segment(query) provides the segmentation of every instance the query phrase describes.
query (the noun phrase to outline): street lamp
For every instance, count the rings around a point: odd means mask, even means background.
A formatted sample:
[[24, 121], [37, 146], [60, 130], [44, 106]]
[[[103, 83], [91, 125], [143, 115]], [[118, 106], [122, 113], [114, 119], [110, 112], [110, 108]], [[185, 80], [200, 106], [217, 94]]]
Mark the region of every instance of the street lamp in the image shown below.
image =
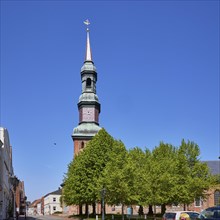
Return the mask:
[[105, 220], [105, 212], [104, 214], [105, 210], [105, 205], [104, 198], [106, 193], [106, 189], [104, 187], [101, 191], [102, 207], [102, 220]]

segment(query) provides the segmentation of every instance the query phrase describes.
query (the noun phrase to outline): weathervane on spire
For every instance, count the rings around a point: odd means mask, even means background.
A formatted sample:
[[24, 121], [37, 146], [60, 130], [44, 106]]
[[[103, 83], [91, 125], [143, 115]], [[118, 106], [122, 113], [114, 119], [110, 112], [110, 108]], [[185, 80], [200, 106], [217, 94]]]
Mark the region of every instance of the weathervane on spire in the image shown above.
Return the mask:
[[84, 23], [87, 27], [87, 29], [85, 30], [89, 31], [88, 25], [89, 27], [90, 23], [88, 19], [85, 21], [84, 22]]

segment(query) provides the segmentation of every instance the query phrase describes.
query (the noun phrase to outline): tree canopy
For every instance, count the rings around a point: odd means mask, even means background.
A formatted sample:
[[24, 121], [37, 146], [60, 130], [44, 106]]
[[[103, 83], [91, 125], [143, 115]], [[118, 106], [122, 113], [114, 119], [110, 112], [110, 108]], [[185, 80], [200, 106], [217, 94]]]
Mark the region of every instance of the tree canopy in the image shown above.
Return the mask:
[[195, 198], [201, 197], [205, 198], [205, 193], [212, 184], [214, 179], [211, 175], [206, 163], [202, 163], [199, 158], [200, 153], [199, 146], [193, 142], [182, 140], [180, 146], [178, 147], [162, 142], [151, 151], [147, 149], [144, 151], [137, 147], [127, 150], [122, 141], [116, 140], [102, 128], [97, 134], [87, 145], [83, 151], [72, 160], [68, 166], [68, 171], [65, 176], [64, 180], [63, 195], [63, 199], [67, 205], [72, 205], [93, 204], [101, 200], [101, 193], [102, 189], [106, 189], [105, 201], [111, 205], [130, 205], [134, 204], [139, 205], [150, 205], [189, 204], [193, 202]]

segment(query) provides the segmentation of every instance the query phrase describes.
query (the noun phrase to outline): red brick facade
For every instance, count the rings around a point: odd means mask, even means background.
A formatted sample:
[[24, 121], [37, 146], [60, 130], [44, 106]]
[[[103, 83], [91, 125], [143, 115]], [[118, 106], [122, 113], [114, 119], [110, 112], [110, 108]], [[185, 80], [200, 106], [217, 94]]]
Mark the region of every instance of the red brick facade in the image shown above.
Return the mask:
[[22, 181], [21, 180], [16, 188], [16, 197], [15, 195], [16, 201], [16, 208], [18, 212], [18, 214], [25, 214], [26, 210], [26, 199], [24, 186], [24, 182]]
[[[207, 192], [207, 199], [200, 200], [199, 204], [196, 203], [196, 201], [188, 206], [187, 208], [186, 206], [186, 210], [201, 212], [203, 210], [209, 207], [217, 205], [216, 203], [215, 205], [215, 200], [214, 195], [216, 191], [220, 191], [220, 184], [215, 187], [211, 189]], [[106, 205], [106, 213], [109, 214], [121, 214], [122, 210], [122, 207], [120, 206], [112, 206]], [[68, 214], [70, 215], [75, 214], [75, 215], [79, 214], [79, 207], [77, 206], [71, 206], [69, 207], [68, 208]], [[167, 206], [166, 209], [168, 211], [180, 211], [184, 210], [184, 207], [181, 205], [177, 205], [179, 206]], [[133, 205], [132, 208], [133, 214], [136, 215], [138, 214], [139, 206]], [[155, 206], [153, 207], [154, 213], [161, 213], [161, 207], [159, 206]], [[101, 205], [99, 204], [97, 204], [96, 209], [96, 213], [99, 214], [101, 213]], [[144, 207], [144, 214], [147, 214], [148, 212], [148, 207]], [[124, 213], [127, 214], [127, 206], [125, 206], [124, 209]], [[89, 211], [91, 214], [92, 210], [92, 206], [89, 207]], [[85, 210], [85, 208], [83, 208], [83, 213]], [[220, 202], [220, 197], [219, 199], [219, 204]]]
[[196, 201], [192, 204], [189, 206], [190, 211], [191, 210], [192, 210], [200, 212], [205, 209], [209, 207], [215, 206], [216, 205], [220, 205], [220, 197], [218, 200], [218, 204], [216, 204], [216, 197], [215, 199], [216, 192], [220, 191], [220, 184], [215, 187], [211, 189], [207, 192], [207, 198], [203, 200], [202, 199], [199, 203], [199, 200], [197, 205], [196, 202]]
[[74, 140], [74, 156], [78, 155], [79, 152], [83, 150], [86, 146], [86, 144], [87, 144], [89, 140]]

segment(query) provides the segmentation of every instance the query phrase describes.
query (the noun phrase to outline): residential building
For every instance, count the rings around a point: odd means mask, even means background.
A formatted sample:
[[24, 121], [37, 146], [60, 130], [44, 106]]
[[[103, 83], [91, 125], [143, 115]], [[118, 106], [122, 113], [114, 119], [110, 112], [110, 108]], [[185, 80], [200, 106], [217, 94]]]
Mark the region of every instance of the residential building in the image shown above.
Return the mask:
[[26, 212], [26, 202], [27, 198], [25, 194], [25, 192], [24, 181], [19, 181], [19, 182], [16, 188], [16, 203], [17, 211], [19, 215], [24, 215]]
[[9, 134], [7, 130], [7, 129], [0, 127], [0, 220], [8, 218], [10, 214], [13, 215], [14, 205], [14, 196], [13, 188], [11, 182], [13, 176], [14, 176], [12, 164], [12, 149], [10, 145]]
[[29, 210], [30, 205], [31, 207], [31, 202], [30, 201], [26, 201], [26, 213], [28, 216], [29, 212], [28, 213]]
[[40, 212], [39, 214], [39, 204], [42, 204], [42, 200], [44, 200], [42, 198], [40, 199], [35, 200], [28, 206], [28, 210], [27, 211], [28, 215], [35, 215], [33, 216], [43, 214], [43, 212]]
[[[37, 210], [36, 208], [37, 215], [42, 215], [44, 213], [41, 212], [42, 208], [41, 210], [42, 203], [40, 202], [38, 203], [37, 204]], [[41, 199], [41, 201], [42, 201], [42, 200]]]
[[44, 215], [51, 215], [57, 212], [62, 212], [63, 210], [61, 206], [60, 199], [62, 192], [60, 188], [58, 188], [58, 190], [52, 192], [47, 194], [47, 195], [44, 196]]
[[26, 207], [26, 199], [24, 187], [24, 182], [21, 182], [14, 174], [14, 172], [12, 160], [12, 148], [10, 144], [9, 134], [6, 128], [0, 127], [0, 220], [5, 219], [9, 217], [15, 217], [17, 210], [18, 214], [24, 214]]

